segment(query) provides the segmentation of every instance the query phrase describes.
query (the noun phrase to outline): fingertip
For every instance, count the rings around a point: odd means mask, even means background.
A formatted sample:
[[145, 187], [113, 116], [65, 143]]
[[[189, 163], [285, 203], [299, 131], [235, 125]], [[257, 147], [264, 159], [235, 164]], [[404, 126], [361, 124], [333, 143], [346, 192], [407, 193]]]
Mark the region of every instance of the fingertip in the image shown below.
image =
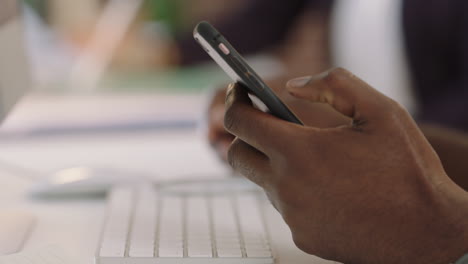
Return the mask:
[[301, 99], [302, 97], [302, 96], [301, 92], [296, 89], [298, 88], [290, 88], [288, 87], [287, 91], [289, 95], [290, 95], [296, 98]]
[[223, 105], [219, 105], [212, 108], [210, 114], [210, 124], [215, 125], [215, 127], [222, 127], [222, 125], [224, 118], [225, 106]]
[[301, 77], [289, 80], [287, 83], [287, 87], [291, 89], [296, 89], [305, 87], [311, 81], [312, 77], [310, 76], [304, 76], [306, 77]]
[[310, 87], [315, 77], [311, 76], [304, 76], [306, 77], [301, 77], [294, 79], [291, 80], [287, 82], [286, 87], [287, 92], [292, 96], [299, 99], [305, 99], [310, 94], [310, 90], [309, 89], [305, 89], [305, 87]]
[[227, 101], [228, 103], [230, 98], [231, 98], [234, 91], [235, 83], [230, 83], [227, 88], [226, 90], [225, 103], [226, 105], [227, 103]]
[[307, 95], [311, 92], [306, 90], [308, 89], [305, 89], [297, 87], [287, 85], [287, 89], [288, 94], [295, 98], [300, 99], [306, 99]]
[[216, 150], [218, 154], [219, 157], [226, 162], [228, 161], [228, 153], [230, 146], [232, 142], [230, 141], [221, 141], [216, 144]]

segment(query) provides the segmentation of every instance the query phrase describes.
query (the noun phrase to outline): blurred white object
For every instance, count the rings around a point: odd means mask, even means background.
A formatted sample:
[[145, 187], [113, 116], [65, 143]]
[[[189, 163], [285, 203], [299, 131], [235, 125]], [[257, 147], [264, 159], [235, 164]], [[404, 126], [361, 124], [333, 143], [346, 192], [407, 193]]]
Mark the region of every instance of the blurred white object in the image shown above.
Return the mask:
[[[6, 255], [15, 253], [21, 250], [24, 244], [33, 228], [35, 221], [35, 217], [31, 214], [26, 212], [20, 211], [2, 211], [0, 214], [0, 255]], [[4, 262], [7, 263], [13, 263], [11, 262]]]
[[204, 194], [217, 195], [221, 195], [231, 193], [244, 193], [261, 191], [260, 187], [239, 174], [233, 174], [228, 178], [221, 178], [217, 177], [213, 178], [207, 178], [199, 177], [199, 179], [188, 178], [186, 179], [180, 179], [158, 182], [158, 191], [165, 194], [178, 195], [182, 196], [187, 195], [200, 195]]
[[40, 181], [33, 185], [30, 191], [30, 195], [41, 197], [56, 196], [102, 194], [106, 193], [109, 189], [115, 185], [133, 184], [137, 182], [148, 181], [149, 176], [139, 172], [132, 172], [109, 168], [74, 167], [58, 171], [41, 181]]
[[116, 50], [137, 14], [139, 9], [144, 0], [110, 0], [104, 9], [97, 23], [94, 31], [89, 42], [72, 69], [70, 83], [71, 87], [78, 90], [91, 90], [95, 89], [98, 83], [109, 64]]
[[0, 264], [52, 264], [74, 264], [75, 262], [68, 258], [61, 248], [54, 246], [50, 246], [35, 250], [23, 252], [16, 254], [0, 257]]
[[[34, 79], [39, 87], [46, 86], [51, 83], [62, 82], [68, 82], [70, 87], [77, 90], [91, 90], [95, 89], [97, 84], [107, 68], [112, 58], [117, 47], [124, 36], [135, 17], [143, 1], [141, 0], [112, 0], [108, 2], [98, 20], [93, 33], [87, 45], [83, 51], [79, 54], [72, 46], [67, 44], [59, 35], [48, 27], [29, 6], [24, 5], [24, 19], [26, 26], [26, 34], [28, 45], [28, 51], [32, 66]], [[56, 1], [57, 9], [63, 4], [62, 1]], [[68, 5], [66, 9], [71, 9]]]
[[2, 4], [2, 8], [7, 8], [0, 13], [0, 98], [0, 122], [3, 120], [9, 111], [30, 86], [30, 79], [24, 45], [23, 28], [23, 24], [16, 5], [18, 2], [14, 0], [9, 0]]
[[63, 80], [64, 76], [68, 76], [71, 68], [76, 58], [73, 48], [70, 46], [45, 24], [35, 12], [28, 5], [24, 5], [23, 10], [23, 17], [25, 29], [26, 43], [27, 53], [31, 68], [31, 72], [34, 83], [38, 88], [46, 85], [52, 82]]
[[332, 23], [332, 49], [334, 56], [334, 65], [347, 68], [381, 92], [405, 106], [410, 113], [414, 114], [417, 108], [416, 102], [411, 90], [409, 73], [405, 53], [402, 17], [402, 0], [339, 0], [335, 5]]
[[33, 94], [24, 98], [6, 120], [0, 130], [0, 138], [45, 135], [69, 134], [99, 132], [116, 132], [121, 131], [176, 128], [181, 129], [195, 128], [196, 123], [202, 114], [203, 103], [201, 95], [172, 95], [155, 93], [151, 94], [103, 93], [105, 94], [67, 95]]

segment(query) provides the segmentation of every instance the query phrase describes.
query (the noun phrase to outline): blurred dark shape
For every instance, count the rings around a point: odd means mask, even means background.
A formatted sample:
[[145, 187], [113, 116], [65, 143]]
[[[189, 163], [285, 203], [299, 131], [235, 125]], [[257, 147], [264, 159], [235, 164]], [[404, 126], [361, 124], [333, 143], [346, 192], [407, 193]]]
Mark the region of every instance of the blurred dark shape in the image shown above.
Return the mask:
[[[460, 0], [404, 0], [402, 13], [406, 52], [414, 88], [420, 109], [417, 118], [421, 121], [439, 124], [468, 131], [468, 17], [465, 13], [468, 9], [468, 1]], [[284, 39], [295, 19], [306, 9], [314, 9], [327, 14], [332, 10], [333, 1], [313, 0], [301, 0], [279, 1], [257, 0], [252, 2], [250, 6], [238, 13], [226, 18], [215, 25], [233, 44], [241, 54], [250, 54], [280, 44]], [[191, 64], [206, 60], [208, 58], [192, 39], [190, 34], [179, 37], [179, 41], [182, 64]]]

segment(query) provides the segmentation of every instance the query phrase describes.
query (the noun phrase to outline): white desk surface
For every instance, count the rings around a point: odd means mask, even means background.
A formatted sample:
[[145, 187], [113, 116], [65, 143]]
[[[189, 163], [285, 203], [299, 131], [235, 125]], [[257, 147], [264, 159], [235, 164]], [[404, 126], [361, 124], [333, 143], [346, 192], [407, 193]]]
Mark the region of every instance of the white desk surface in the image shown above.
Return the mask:
[[[0, 210], [11, 209], [23, 209], [36, 215], [39, 220], [24, 249], [35, 249], [51, 245], [59, 245], [79, 263], [92, 263], [104, 214], [105, 199], [36, 200], [27, 197], [26, 191], [34, 181], [57, 169], [78, 165], [105, 166], [153, 173], [156, 179], [171, 179], [204, 176], [213, 176], [226, 177], [230, 171], [215, 157], [202, 137], [193, 130], [188, 129], [176, 131], [147, 131], [88, 135], [76, 135], [45, 137], [35, 137], [12, 141], [0, 140], [0, 185], [3, 189], [0, 193]], [[277, 255], [278, 263], [313, 264], [331, 263], [306, 254], [297, 249], [292, 241], [289, 230], [277, 212], [272, 209], [268, 211], [267, 218]]]

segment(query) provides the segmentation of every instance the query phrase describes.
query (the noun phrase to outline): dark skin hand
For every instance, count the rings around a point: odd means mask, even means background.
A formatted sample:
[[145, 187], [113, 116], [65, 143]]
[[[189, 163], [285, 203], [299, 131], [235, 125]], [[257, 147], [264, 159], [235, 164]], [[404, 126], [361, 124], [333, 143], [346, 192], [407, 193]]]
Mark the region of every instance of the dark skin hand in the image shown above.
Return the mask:
[[419, 126], [428, 140], [437, 153], [441, 160], [445, 170], [455, 183], [456, 183], [461, 187], [468, 191], [468, 164], [467, 160], [468, 154], [468, 136], [465, 134], [458, 131], [431, 124], [423, 124]]
[[232, 167], [263, 188], [273, 204], [289, 226], [296, 245], [305, 252], [327, 259], [348, 263], [374, 264], [413, 263], [448, 263], [453, 262], [468, 251], [468, 194], [447, 176], [437, 155], [409, 114], [397, 103], [381, 94], [346, 70], [335, 69], [318, 76], [294, 80], [288, 83], [288, 92], [295, 97], [305, 101], [326, 103], [353, 121], [349, 124], [330, 128], [320, 128], [293, 124], [257, 110], [252, 106], [245, 90], [239, 86], [231, 86], [226, 99], [225, 128], [236, 137], [229, 149], [228, 160]]
[[[468, 191], [468, 162], [465, 161], [468, 156], [468, 135], [449, 129], [435, 125], [427, 124], [420, 124], [419, 127], [437, 153], [441, 160], [445, 170], [451, 179], [461, 187]], [[336, 111], [327, 104], [319, 103], [314, 103], [299, 99], [291, 96], [285, 88], [288, 79], [286, 76], [268, 81], [268, 84], [277, 94], [301, 119], [306, 125], [321, 128], [327, 128], [350, 124], [352, 120]], [[234, 137], [225, 130], [223, 122], [224, 118], [226, 89], [219, 89], [211, 102], [208, 113], [208, 140], [217, 153], [220, 158], [227, 162], [227, 151]]]
[[[296, 113], [298, 113], [304, 123], [308, 125], [323, 128], [336, 126], [350, 123], [351, 119], [333, 110], [333, 108], [325, 104], [319, 103], [311, 103], [296, 98], [290, 95], [284, 88], [289, 79], [286, 77], [281, 77], [267, 81], [267, 83], [284, 102]], [[227, 152], [230, 145], [234, 138], [234, 136], [227, 132], [224, 127], [225, 100], [226, 94], [226, 89], [218, 89], [212, 99], [208, 109], [208, 130], [207, 137], [210, 144], [222, 160], [227, 161]]]

